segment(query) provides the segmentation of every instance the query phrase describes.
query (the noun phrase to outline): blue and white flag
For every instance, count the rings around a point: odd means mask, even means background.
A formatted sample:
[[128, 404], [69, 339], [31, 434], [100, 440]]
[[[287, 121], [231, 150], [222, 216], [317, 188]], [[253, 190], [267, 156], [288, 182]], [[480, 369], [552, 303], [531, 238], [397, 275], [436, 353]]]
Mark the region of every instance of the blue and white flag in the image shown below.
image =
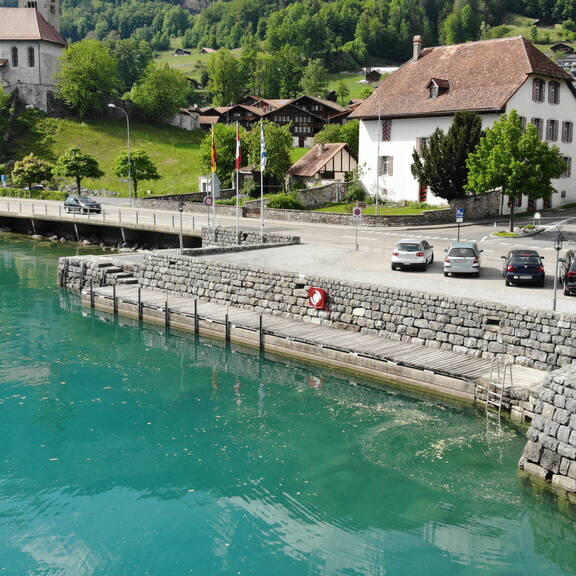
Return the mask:
[[260, 127], [261, 135], [260, 133], [261, 140], [260, 145], [261, 143], [261, 172], [264, 172], [266, 166], [267, 160], [266, 142], [265, 140], [264, 127], [262, 122], [261, 121]]

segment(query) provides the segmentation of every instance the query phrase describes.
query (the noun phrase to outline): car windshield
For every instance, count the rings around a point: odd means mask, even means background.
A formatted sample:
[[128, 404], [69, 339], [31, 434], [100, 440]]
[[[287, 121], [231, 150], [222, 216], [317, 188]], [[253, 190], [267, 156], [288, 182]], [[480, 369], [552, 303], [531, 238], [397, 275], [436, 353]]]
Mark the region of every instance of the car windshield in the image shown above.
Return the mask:
[[513, 257], [510, 264], [517, 265], [523, 265], [536, 266], [541, 264], [541, 260], [537, 257], [531, 256], [521, 256], [517, 257]]
[[467, 248], [460, 247], [456, 248], [452, 248], [449, 253], [449, 256], [456, 257], [475, 257], [476, 255], [475, 251], [471, 248]]
[[408, 252], [416, 252], [421, 250], [420, 244], [412, 243], [399, 243], [397, 247], [398, 252], [399, 251]]
[[87, 203], [93, 203], [94, 201], [90, 198], [81, 196], [81, 197], [78, 198], [80, 202]]

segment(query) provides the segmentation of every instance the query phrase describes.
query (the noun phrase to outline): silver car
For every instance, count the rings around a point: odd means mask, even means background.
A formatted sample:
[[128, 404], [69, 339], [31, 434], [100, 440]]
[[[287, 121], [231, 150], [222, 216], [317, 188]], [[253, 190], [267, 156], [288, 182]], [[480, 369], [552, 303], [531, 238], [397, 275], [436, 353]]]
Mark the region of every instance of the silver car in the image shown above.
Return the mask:
[[428, 265], [433, 263], [434, 259], [433, 248], [426, 240], [416, 239], [405, 239], [399, 241], [395, 246], [392, 252], [391, 259], [391, 267], [393, 271], [398, 268], [411, 267], [415, 268], [426, 269]]
[[476, 277], [480, 277], [480, 255], [482, 251], [475, 242], [454, 242], [446, 251], [446, 255], [444, 261], [444, 276], [455, 274], [472, 274]]

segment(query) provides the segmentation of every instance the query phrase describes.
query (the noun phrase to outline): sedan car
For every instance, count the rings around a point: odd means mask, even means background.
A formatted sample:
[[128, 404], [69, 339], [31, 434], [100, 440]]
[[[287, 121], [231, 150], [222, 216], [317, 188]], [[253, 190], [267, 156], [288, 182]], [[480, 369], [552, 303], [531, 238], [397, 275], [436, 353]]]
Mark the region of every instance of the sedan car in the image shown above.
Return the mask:
[[433, 263], [434, 259], [433, 248], [426, 240], [416, 239], [405, 239], [399, 241], [395, 246], [392, 252], [391, 259], [391, 269], [395, 270], [398, 268], [413, 268], [426, 269], [428, 265]]
[[444, 261], [444, 276], [456, 274], [471, 274], [476, 277], [480, 277], [480, 255], [482, 251], [475, 242], [453, 242], [446, 251], [446, 255]]
[[545, 280], [545, 275], [544, 266], [541, 258], [537, 251], [533, 250], [512, 250], [507, 255], [502, 257], [504, 259], [503, 274], [506, 286], [514, 284], [533, 284], [539, 286], [544, 286]]
[[576, 295], [576, 251], [571, 249], [567, 251], [562, 259], [561, 269], [560, 270], [560, 281], [563, 287], [564, 295]]
[[64, 202], [64, 206], [67, 213], [84, 213], [88, 214], [92, 212], [97, 213], [102, 213], [102, 207], [98, 202], [91, 198], [83, 196], [75, 196], [71, 195], [66, 198]]

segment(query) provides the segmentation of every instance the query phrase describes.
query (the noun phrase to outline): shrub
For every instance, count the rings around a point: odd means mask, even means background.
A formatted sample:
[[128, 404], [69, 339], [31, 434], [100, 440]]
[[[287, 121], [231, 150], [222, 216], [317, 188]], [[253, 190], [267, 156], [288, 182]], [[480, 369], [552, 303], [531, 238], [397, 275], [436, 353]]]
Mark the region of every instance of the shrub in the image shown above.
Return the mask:
[[260, 197], [260, 189], [254, 181], [249, 181], [244, 184], [242, 190], [242, 194], [248, 196], [253, 199], [256, 199]]
[[366, 197], [366, 193], [363, 187], [359, 183], [355, 183], [348, 186], [348, 191], [345, 197], [345, 202], [352, 202], [365, 201]]
[[67, 195], [65, 192], [58, 190], [34, 190], [30, 191], [22, 188], [0, 188], [0, 196], [16, 198], [29, 198], [41, 200], [51, 200], [64, 201]]
[[216, 200], [216, 204], [218, 205], [222, 205], [229, 206], [236, 205], [236, 197], [232, 197], [234, 198], [222, 199]]
[[294, 194], [289, 194], [281, 193], [269, 197], [267, 204], [268, 208], [279, 209], [283, 209], [302, 210], [302, 206], [298, 199]]

